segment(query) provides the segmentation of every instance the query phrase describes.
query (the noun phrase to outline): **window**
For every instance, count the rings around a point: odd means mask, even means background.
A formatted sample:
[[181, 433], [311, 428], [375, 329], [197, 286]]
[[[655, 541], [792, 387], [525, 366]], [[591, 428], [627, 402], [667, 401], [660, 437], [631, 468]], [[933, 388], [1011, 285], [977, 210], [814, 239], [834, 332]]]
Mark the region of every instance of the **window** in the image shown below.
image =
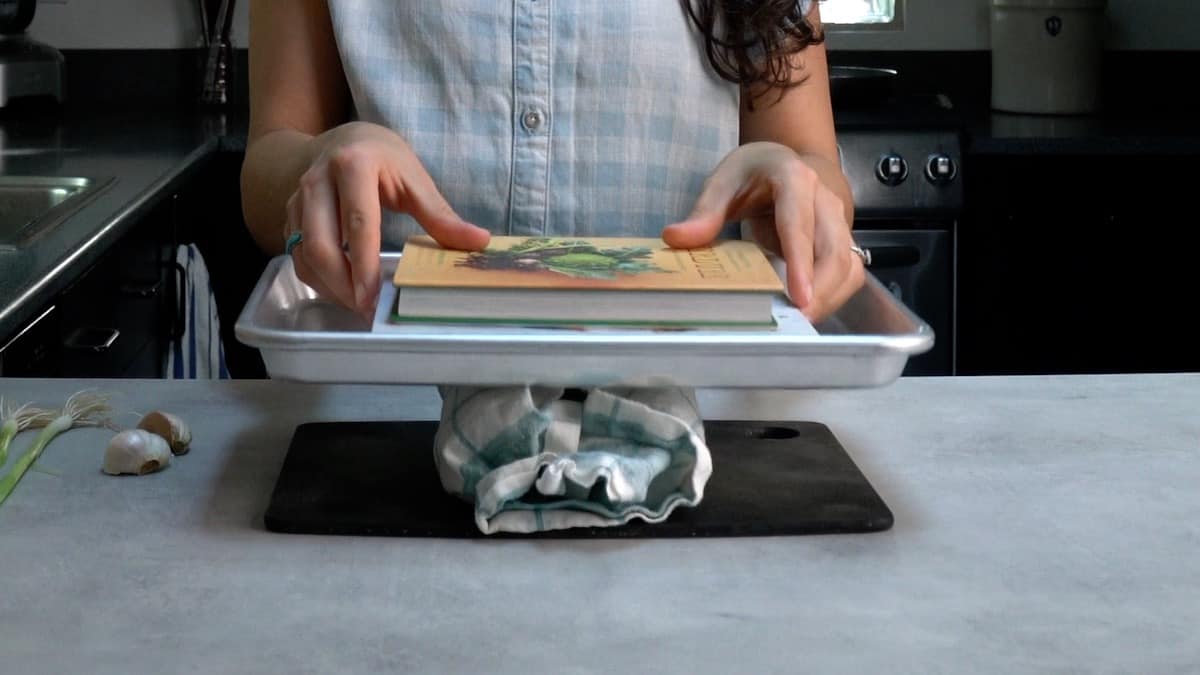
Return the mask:
[[820, 0], [820, 10], [823, 23], [839, 26], [872, 27], [890, 27], [899, 25], [902, 14], [901, 0]]

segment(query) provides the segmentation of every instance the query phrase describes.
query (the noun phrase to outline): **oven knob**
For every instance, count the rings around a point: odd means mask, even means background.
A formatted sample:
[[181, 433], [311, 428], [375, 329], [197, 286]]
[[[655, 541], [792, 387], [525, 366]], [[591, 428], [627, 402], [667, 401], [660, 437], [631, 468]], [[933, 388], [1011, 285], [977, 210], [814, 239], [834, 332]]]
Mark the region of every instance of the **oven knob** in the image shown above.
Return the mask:
[[908, 165], [904, 158], [896, 154], [889, 154], [881, 157], [876, 167], [876, 177], [883, 183], [890, 186], [895, 186], [905, 181], [908, 176]]
[[936, 154], [930, 156], [926, 164], [925, 171], [926, 178], [932, 183], [936, 185], [945, 185], [951, 182], [956, 178], [958, 171], [957, 163], [950, 156], [942, 154]]

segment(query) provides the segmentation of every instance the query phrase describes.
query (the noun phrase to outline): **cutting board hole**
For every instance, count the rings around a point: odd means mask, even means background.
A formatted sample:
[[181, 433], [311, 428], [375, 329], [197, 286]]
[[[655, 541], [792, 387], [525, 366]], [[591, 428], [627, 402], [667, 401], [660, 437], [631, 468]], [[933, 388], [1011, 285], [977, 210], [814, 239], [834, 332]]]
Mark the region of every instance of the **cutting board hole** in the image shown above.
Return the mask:
[[748, 429], [747, 433], [750, 438], [769, 440], [782, 440], [791, 439], [799, 436], [799, 431], [795, 429], [787, 427], [769, 426]]

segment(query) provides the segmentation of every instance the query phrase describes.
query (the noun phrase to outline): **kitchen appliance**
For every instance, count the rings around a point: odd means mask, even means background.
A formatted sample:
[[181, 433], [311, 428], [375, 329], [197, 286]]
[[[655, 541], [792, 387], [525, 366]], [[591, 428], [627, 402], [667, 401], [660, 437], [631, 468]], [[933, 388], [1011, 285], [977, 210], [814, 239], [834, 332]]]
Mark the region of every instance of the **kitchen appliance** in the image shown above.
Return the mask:
[[955, 242], [957, 226], [963, 210], [963, 168], [960, 132], [950, 102], [943, 96], [896, 96], [838, 109], [836, 119], [842, 167], [850, 183], [856, 206], [854, 238], [870, 254], [869, 272], [933, 329], [936, 337], [932, 350], [909, 359], [903, 375], [950, 375], [955, 373]]
[[991, 0], [992, 108], [1004, 112], [1046, 114], [1082, 114], [1096, 112], [1100, 106], [1100, 79], [1107, 0]]
[[893, 94], [893, 85], [898, 76], [898, 71], [888, 68], [853, 66], [835, 66], [829, 68], [831, 99], [835, 107], [877, 101], [888, 98]]
[[51, 46], [31, 39], [24, 32], [34, 17], [37, 0], [0, 0], [0, 107], [6, 107], [15, 99], [38, 98], [51, 98], [61, 103], [65, 94], [65, 63], [61, 52]]

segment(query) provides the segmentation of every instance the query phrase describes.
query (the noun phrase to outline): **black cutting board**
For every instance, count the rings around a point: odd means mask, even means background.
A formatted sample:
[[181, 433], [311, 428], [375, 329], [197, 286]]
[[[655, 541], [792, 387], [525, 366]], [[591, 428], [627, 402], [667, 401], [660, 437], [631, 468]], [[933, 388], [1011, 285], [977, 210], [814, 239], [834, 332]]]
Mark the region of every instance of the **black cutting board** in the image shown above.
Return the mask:
[[[680, 507], [664, 523], [648, 524], [637, 519], [621, 527], [572, 529], [524, 535], [489, 535], [561, 538], [723, 537], [871, 532], [889, 529], [894, 521], [891, 512], [826, 426], [810, 422], [757, 422], [721, 421], [704, 423], [714, 467], [701, 504], [695, 509]], [[464, 538], [485, 536], [474, 525], [473, 506], [444, 492], [436, 472], [431, 450], [437, 422], [348, 422], [303, 424], [296, 429], [264, 519], [270, 531], [293, 533]]]

